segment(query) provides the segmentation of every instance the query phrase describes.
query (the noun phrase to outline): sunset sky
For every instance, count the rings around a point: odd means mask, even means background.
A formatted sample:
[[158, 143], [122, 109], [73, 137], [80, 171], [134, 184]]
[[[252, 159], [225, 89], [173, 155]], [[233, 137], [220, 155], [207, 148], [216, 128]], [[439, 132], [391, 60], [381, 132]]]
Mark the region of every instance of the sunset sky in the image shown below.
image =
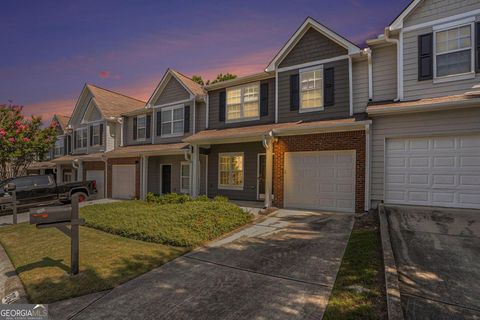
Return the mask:
[[39, 0], [0, 1], [0, 104], [13, 100], [13, 104], [24, 105], [26, 114], [40, 115], [49, 120], [54, 112], [69, 116], [84, 84], [91, 83], [144, 100], [148, 98], [168, 66], [188, 75], [199, 74], [205, 79], [211, 79], [221, 72], [228, 72], [243, 75], [262, 71], [274, 55], [309, 15], [354, 42], [362, 46], [365, 40], [381, 33], [384, 27], [393, 20], [410, 1], [406, 0], [384, 0], [248, 1], [213, 1], [101, 0], [67, 1]]

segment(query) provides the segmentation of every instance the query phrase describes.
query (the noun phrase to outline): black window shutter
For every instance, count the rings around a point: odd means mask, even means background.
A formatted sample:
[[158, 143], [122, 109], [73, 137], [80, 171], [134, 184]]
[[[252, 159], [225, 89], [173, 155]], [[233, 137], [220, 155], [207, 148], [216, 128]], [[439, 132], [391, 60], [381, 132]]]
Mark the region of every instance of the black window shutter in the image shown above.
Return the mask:
[[156, 113], [156, 134], [157, 136], [161, 136], [161, 132], [162, 120], [161, 118], [162, 114], [161, 110]]
[[137, 140], [137, 117], [134, 117], [133, 120], [133, 140]]
[[475, 39], [475, 47], [476, 53], [475, 51], [476, 63], [476, 72], [480, 72], [480, 22], [477, 22], [476, 25], [475, 32], [476, 30]]
[[184, 131], [185, 133], [190, 132], [190, 106], [188, 105], [184, 107]]
[[151, 115], [147, 115], [146, 118], [146, 139], [150, 139], [151, 131]]
[[290, 110], [292, 111], [299, 110], [299, 77], [298, 73], [290, 76]]
[[99, 130], [100, 138], [100, 145], [103, 145], [103, 138], [104, 124], [102, 123], [101, 122]]
[[223, 91], [219, 92], [219, 120], [220, 122], [224, 122], [225, 121], [226, 103], [226, 91]]
[[63, 139], [64, 144], [64, 148], [63, 155], [69, 154], [68, 153], [68, 140], [67, 136], [64, 136]]
[[428, 33], [430, 34], [426, 34], [418, 36], [418, 81], [433, 79], [433, 33]]
[[330, 106], [334, 105], [335, 101], [334, 100], [334, 68], [333, 67], [324, 69], [324, 106]]
[[269, 115], [268, 114], [268, 90], [269, 84], [267, 81], [266, 83], [262, 83], [260, 87], [260, 115], [261, 117]]
[[74, 149], [78, 148], [77, 147], [77, 131], [74, 131]]
[[94, 145], [93, 144], [93, 126], [91, 126], [89, 127], [90, 133], [90, 146]]

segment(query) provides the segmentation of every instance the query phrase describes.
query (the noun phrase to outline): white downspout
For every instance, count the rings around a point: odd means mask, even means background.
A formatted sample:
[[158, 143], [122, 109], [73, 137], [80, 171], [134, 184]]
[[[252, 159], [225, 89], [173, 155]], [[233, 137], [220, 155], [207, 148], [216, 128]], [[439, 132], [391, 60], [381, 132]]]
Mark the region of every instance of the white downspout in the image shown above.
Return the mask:
[[207, 91], [206, 98], [206, 124], [205, 128], [208, 129], [209, 127], [209, 107], [210, 109], [209, 102], [209, 94]]
[[275, 123], [278, 123], [278, 70], [276, 70], [275, 73]]
[[193, 115], [192, 119], [193, 117], [192, 130], [192, 134], [195, 134], [196, 132], [196, 99], [193, 99]]
[[400, 75], [399, 69], [400, 71], [400, 54], [399, 41], [398, 39], [394, 39], [389, 37], [389, 28], [385, 28], [384, 31], [385, 41], [389, 43], [393, 43], [396, 45], [397, 57], [397, 96], [394, 101], [400, 101], [400, 88], [401, 84]]
[[365, 174], [365, 201], [364, 208], [365, 206], [365, 211], [369, 211], [371, 202], [370, 198], [371, 188], [370, 189], [371, 182], [370, 184], [371, 178], [371, 124], [367, 124], [366, 123], [365, 128], [366, 142], [365, 140], [366, 145]]
[[371, 49], [366, 47], [365, 51], [367, 52], [368, 64], [368, 97], [369, 101], [373, 101], [373, 76], [372, 57]]
[[266, 159], [265, 182], [265, 198], [264, 205], [266, 209], [272, 207], [272, 201], [273, 179], [273, 147], [274, 139], [273, 132], [270, 130], [269, 134], [264, 136], [262, 140], [262, 143], [266, 151]]
[[352, 62], [352, 58], [349, 54], [348, 58], [349, 66], [349, 100], [350, 116], [353, 116], [353, 83], [352, 74], [353, 76], [352, 67], [353, 69]]

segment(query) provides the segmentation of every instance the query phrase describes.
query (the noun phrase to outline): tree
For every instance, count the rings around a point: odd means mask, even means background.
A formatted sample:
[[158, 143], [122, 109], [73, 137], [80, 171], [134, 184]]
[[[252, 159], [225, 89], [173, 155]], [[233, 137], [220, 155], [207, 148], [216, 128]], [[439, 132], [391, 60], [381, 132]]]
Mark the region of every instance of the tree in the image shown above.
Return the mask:
[[195, 82], [203, 86], [205, 83], [201, 76], [199, 75], [193, 75], [191, 79]]
[[52, 123], [48, 128], [42, 128], [41, 118], [33, 116], [29, 120], [23, 115], [21, 106], [12, 106], [0, 105], [0, 180], [16, 177], [18, 174], [23, 172], [36, 160], [42, 161], [50, 149], [55, 143], [57, 134], [55, 128], [57, 123]]
[[231, 80], [237, 78], [237, 75], [231, 74], [232, 73], [227, 73], [223, 74], [221, 73], [217, 75], [216, 79], [215, 79], [209, 84], [212, 84], [224, 81]]

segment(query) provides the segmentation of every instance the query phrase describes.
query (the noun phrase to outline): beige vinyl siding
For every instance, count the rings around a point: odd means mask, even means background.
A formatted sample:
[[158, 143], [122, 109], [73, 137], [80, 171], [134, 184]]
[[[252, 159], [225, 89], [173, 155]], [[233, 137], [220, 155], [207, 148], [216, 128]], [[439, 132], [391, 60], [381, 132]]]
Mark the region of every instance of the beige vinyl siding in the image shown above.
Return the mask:
[[418, 113], [392, 116], [376, 117], [373, 119], [372, 132], [372, 155], [371, 186], [371, 198], [373, 202], [383, 200], [384, 180], [384, 142], [386, 138], [415, 136], [420, 135], [441, 135], [446, 134], [450, 135], [466, 133], [480, 132], [480, 108], [474, 109], [461, 109], [445, 111]]
[[296, 44], [280, 63], [278, 67], [286, 67], [314, 61], [326, 59], [347, 54], [348, 50], [325, 36], [319, 32], [312, 28], [310, 28]]
[[424, 34], [433, 32], [431, 27], [404, 33], [404, 41], [403, 58], [404, 64], [403, 68], [404, 72], [404, 100], [410, 100], [428, 98], [460, 94], [470, 91], [473, 85], [478, 84], [480, 76], [478, 73], [475, 78], [463, 80], [459, 80], [440, 83], [434, 83], [433, 80], [428, 80], [418, 81], [418, 36]]
[[350, 114], [348, 68], [348, 59], [345, 59], [329, 63], [323, 65], [324, 70], [334, 66], [334, 88], [335, 104], [331, 106], [327, 106], [321, 111], [306, 112], [302, 113], [298, 110], [290, 111], [290, 76], [299, 73], [298, 69], [278, 73], [278, 116], [279, 122], [310, 121], [349, 117]]
[[[265, 153], [265, 149], [263, 147], [261, 142], [251, 142], [247, 143], [226, 144], [220, 145], [212, 145], [208, 158], [208, 195], [211, 197], [218, 195], [226, 196], [230, 199], [254, 201], [257, 200], [257, 161], [258, 153]], [[244, 186], [243, 190], [227, 190], [218, 188], [219, 153], [224, 153], [227, 152], [244, 152]]]
[[353, 77], [352, 81], [353, 87], [353, 105], [354, 113], [361, 113], [365, 112], [368, 101], [368, 60], [361, 60], [353, 63], [352, 69]]
[[86, 91], [82, 92], [83, 94], [79, 99], [78, 103], [78, 107], [72, 115], [71, 120], [70, 118], [70, 123], [74, 128], [79, 126], [85, 113], [89, 103], [91, 101], [92, 97], [91, 92], [90, 94], [89, 90], [84, 90]]
[[404, 26], [406, 27], [451, 16], [468, 12], [473, 10], [480, 9], [480, 2], [477, 0], [424, 0], [408, 15], [404, 21]]
[[162, 105], [172, 103], [179, 101], [185, 100], [190, 98], [190, 94], [183, 86], [180, 82], [173, 77], [172, 76], [163, 89], [158, 95], [158, 97], [153, 98], [153, 105]]
[[198, 132], [206, 129], [206, 104], [203, 102], [196, 102], [195, 109], [196, 109], [195, 124], [196, 122], [195, 131]]
[[180, 193], [180, 163], [186, 160], [183, 155], [172, 155], [170, 156], [164, 156], [148, 157], [148, 181], [147, 192], [160, 193], [160, 187], [161, 177], [160, 164], [172, 164], [171, 175], [171, 189], [172, 193]]
[[[142, 140], [134, 140], [133, 137], [133, 119], [136, 117], [141, 116], [143, 115], [138, 115], [136, 116], [132, 116], [124, 117], [124, 144], [125, 146], [129, 145], [133, 145], [150, 144], [151, 142], [151, 138]], [[152, 137], [153, 127], [153, 122], [154, 120], [152, 115], [151, 130], [151, 135]]]
[[113, 123], [109, 122], [107, 122], [104, 131], [104, 139], [105, 143], [106, 151], [110, 151], [114, 149], [115, 147], [116, 127], [117, 125]]
[[373, 101], [379, 101], [394, 100], [397, 96], [397, 54], [395, 45], [374, 47], [372, 50], [372, 71]]
[[223, 121], [219, 122], [219, 93], [227, 89], [213, 90], [209, 92], [209, 129], [216, 129], [236, 127], [242, 127], [256, 125], [260, 124], [273, 123], [275, 120], [275, 78], [265, 80], [259, 82], [262, 83], [268, 83], [268, 115], [260, 118], [259, 120], [255, 120], [232, 123], [226, 123]]
[[89, 108], [87, 108], [87, 113], [85, 114], [84, 121], [87, 122], [95, 121], [100, 120], [102, 119], [102, 115], [100, 111], [93, 101], [89, 104]]

